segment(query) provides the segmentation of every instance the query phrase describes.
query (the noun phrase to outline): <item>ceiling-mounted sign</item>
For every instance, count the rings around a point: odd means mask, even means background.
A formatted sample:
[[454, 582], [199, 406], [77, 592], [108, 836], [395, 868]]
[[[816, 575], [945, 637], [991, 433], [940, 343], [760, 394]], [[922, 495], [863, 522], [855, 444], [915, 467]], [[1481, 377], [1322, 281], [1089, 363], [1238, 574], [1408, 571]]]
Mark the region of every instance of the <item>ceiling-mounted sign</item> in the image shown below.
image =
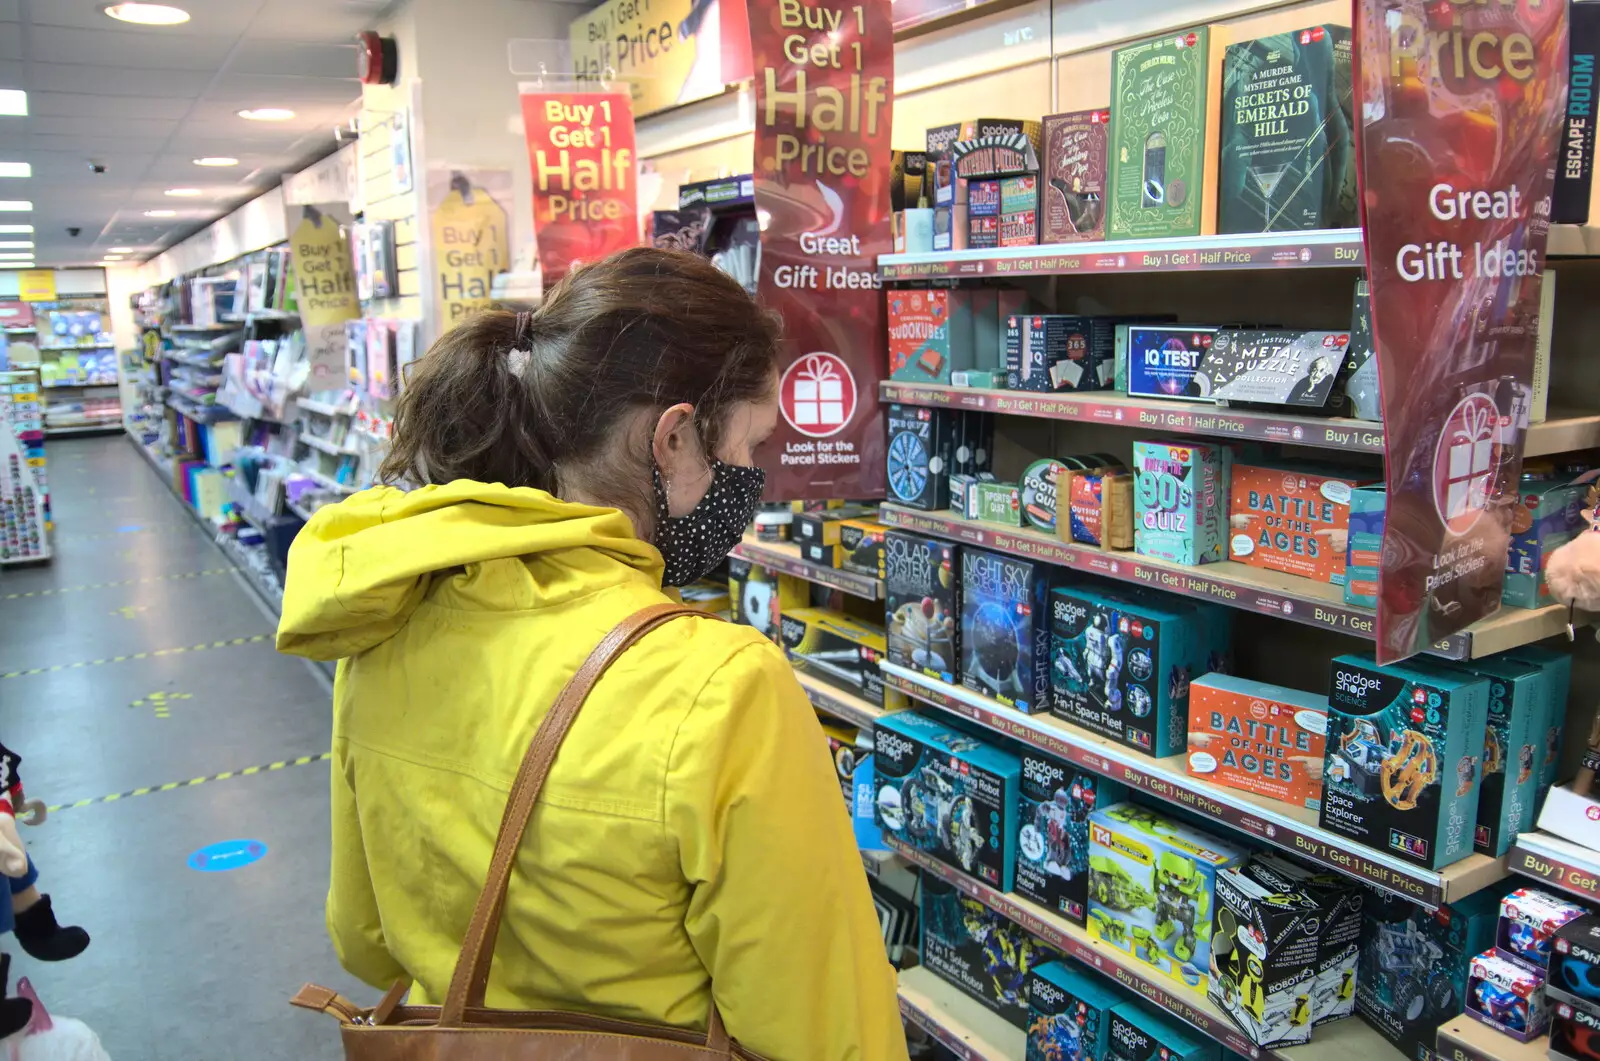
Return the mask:
[[1567, 94], [1567, 4], [1554, 2], [1449, 4], [1431, 0], [1359, 0], [1356, 28], [1356, 113], [1363, 115], [1361, 163], [1363, 226], [1385, 429], [1387, 502], [1377, 614], [1377, 656], [1381, 663], [1408, 657], [1499, 609], [1527, 424], [1556, 154]]
[[491, 306], [493, 278], [511, 267], [507, 209], [512, 194], [510, 171], [438, 168], [430, 171], [427, 186], [435, 267], [434, 290], [439, 331], [446, 331], [474, 312]]
[[565, 275], [575, 263], [595, 260], [640, 242], [637, 197], [637, 167], [634, 126], [629, 97], [620, 93], [596, 94], [535, 92], [524, 89], [521, 100], [531, 166], [535, 231], [544, 283], [549, 286]]
[[18, 287], [20, 299], [28, 302], [53, 301], [57, 299], [54, 269], [29, 269], [18, 271]]
[[746, 0], [611, 0], [572, 21], [569, 32], [575, 76], [595, 88], [614, 83], [628, 86], [634, 114], [640, 116], [721, 93], [727, 84], [747, 79], [751, 73], [750, 43]]

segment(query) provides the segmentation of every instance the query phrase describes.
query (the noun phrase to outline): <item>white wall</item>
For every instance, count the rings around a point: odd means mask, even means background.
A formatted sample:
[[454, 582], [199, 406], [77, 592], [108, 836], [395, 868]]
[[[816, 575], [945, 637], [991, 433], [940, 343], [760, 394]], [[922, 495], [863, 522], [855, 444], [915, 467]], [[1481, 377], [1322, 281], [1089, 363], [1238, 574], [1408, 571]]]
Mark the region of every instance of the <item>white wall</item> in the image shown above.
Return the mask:
[[272, 246], [287, 239], [286, 216], [282, 187], [276, 186], [216, 222], [144, 264], [140, 269], [141, 287], [154, 286], [191, 271], [230, 260], [250, 252]]

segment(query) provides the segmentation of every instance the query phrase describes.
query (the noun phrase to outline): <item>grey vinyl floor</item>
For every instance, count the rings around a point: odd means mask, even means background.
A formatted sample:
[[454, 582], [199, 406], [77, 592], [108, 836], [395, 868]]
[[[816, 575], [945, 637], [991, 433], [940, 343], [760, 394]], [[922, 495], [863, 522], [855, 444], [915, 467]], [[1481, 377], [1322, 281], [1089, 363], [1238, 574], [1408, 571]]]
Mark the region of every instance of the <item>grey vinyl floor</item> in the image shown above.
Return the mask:
[[[319, 758], [330, 745], [329, 685], [309, 664], [276, 654], [270, 636], [277, 622], [130, 442], [121, 436], [50, 441], [48, 450], [57, 554], [49, 566], [0, 569], [0, 741], [21, 755], [28, 795], [60, 807], [42, 827], [21, 830], [61, 921], [85, 926], [94, 942], [80, 957], [56, 965], [32, 961], [5, 935], [0, 950], [14, 954], [13, 977], [27, 975], [51, 1011], [88, 1022], [116, 1061], [213, 1061], [217, 1059], [332, 1059], [341, 1056], [333, 1019], [289, 1008], [285, 999], [309, 979], [371, 1002], [373, 993], [340, 971], [321, 924], [328, 869], [327, 763]], [[264, 844], [265, 856], [219, 873], [190, 869], [190, 855], [209, 845], [242, 840]], [[161, 791], [160, 786], [232, 772], [232, 776]]]

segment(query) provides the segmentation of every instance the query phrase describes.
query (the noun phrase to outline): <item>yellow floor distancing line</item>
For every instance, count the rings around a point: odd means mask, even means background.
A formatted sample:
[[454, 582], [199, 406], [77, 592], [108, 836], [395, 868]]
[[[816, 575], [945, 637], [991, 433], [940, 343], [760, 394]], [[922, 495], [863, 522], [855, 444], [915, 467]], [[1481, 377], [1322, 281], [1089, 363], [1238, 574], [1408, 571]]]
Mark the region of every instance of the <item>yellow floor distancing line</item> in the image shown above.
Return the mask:
[[269, 641], [275, 636], [270, 633], [256, 635], [193, 645], [142, 652], [86, 661], [0, 673], [0, 680], [32, 676], [90, 667], [172, 655]]
[[324, 752], [247, 768], [153, 786], [149, 786], [100, 797], [82, 800], [72, 803], [49, 806], [46, 811], [51, 814], [68, 809], [74, 809], [190, 787], [210, 782], [254, 775], [327, 760], [331, 753]]
[[114, 581], [70, 587], [58, 588], [0, 595], [0, 600], [9, 600], [33, 598], [141, 584], [189, 579], [227, 574], [231, 568], [219, 568], [168, 575]]

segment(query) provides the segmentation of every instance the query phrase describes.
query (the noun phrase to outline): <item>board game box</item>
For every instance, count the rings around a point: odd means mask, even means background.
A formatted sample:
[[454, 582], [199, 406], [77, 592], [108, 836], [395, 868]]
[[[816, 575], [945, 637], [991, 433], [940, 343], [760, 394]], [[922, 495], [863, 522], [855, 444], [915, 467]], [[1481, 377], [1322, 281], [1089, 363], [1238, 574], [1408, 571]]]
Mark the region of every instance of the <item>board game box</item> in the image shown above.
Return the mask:
[[1202, 392], [1196, 376], [1207, 353], [1214, 344], [1220, 329], [1205, 326], [1153, 325], [1118, 325], [1114, 333], [1115, 373], [1116, 389], [1135, 397], [1212, 402], [1212, 398]]
[[1238, 562], [1334, 585], [1345, 585], [1352, 491], [1382, 474], [1347, 471], [1310, 463], [1284, 461], [1270, 464], [1232, 464], [1230, 474], [1229, 557]]
[[1320, 807], [1327, 721], [1327, 697], [1220, 673], [1207, 673], [1193, 679], [1189, 686], [1188, 773], [1214, 783], [1313, 809]]
[[1225, 405], [1268, 406], [1317, 411], [1335, 411], [1328, 408], [1350, 338], [1349, 332], [1226, 328], [1219, 331], [1212, 346], [1207, 350], [1193, 379], [1193, 388]]
[[890, 493], [889, 500], [895, 503], [926, 510], [946, 509], [949, 503], [948, 476], [953, 455], [955, 418], [962, 414], [956, 411], [897, 404], [891, 404], [888, 409], [887, 475]]
[[946, 288], [886, 291], [888, 340], [892, 380], [905, 382], [949, 384], [952, 372], [974, 368], [975, 350], [975, 317], [972, 293]]
[[1227, 547], [1226, 530], [1231, 452], [1223, 445], [1184, 442], [1140, 441], [1134, 443], [1135, 549], [1138, 554], [1194, 566], [1225, 559]]
[[948, 683], [958, 683], [961, 609], [957, 545], [899, 530], [888, 530], [884, 536], [884, 554], [887, 652], [890, 662]]

